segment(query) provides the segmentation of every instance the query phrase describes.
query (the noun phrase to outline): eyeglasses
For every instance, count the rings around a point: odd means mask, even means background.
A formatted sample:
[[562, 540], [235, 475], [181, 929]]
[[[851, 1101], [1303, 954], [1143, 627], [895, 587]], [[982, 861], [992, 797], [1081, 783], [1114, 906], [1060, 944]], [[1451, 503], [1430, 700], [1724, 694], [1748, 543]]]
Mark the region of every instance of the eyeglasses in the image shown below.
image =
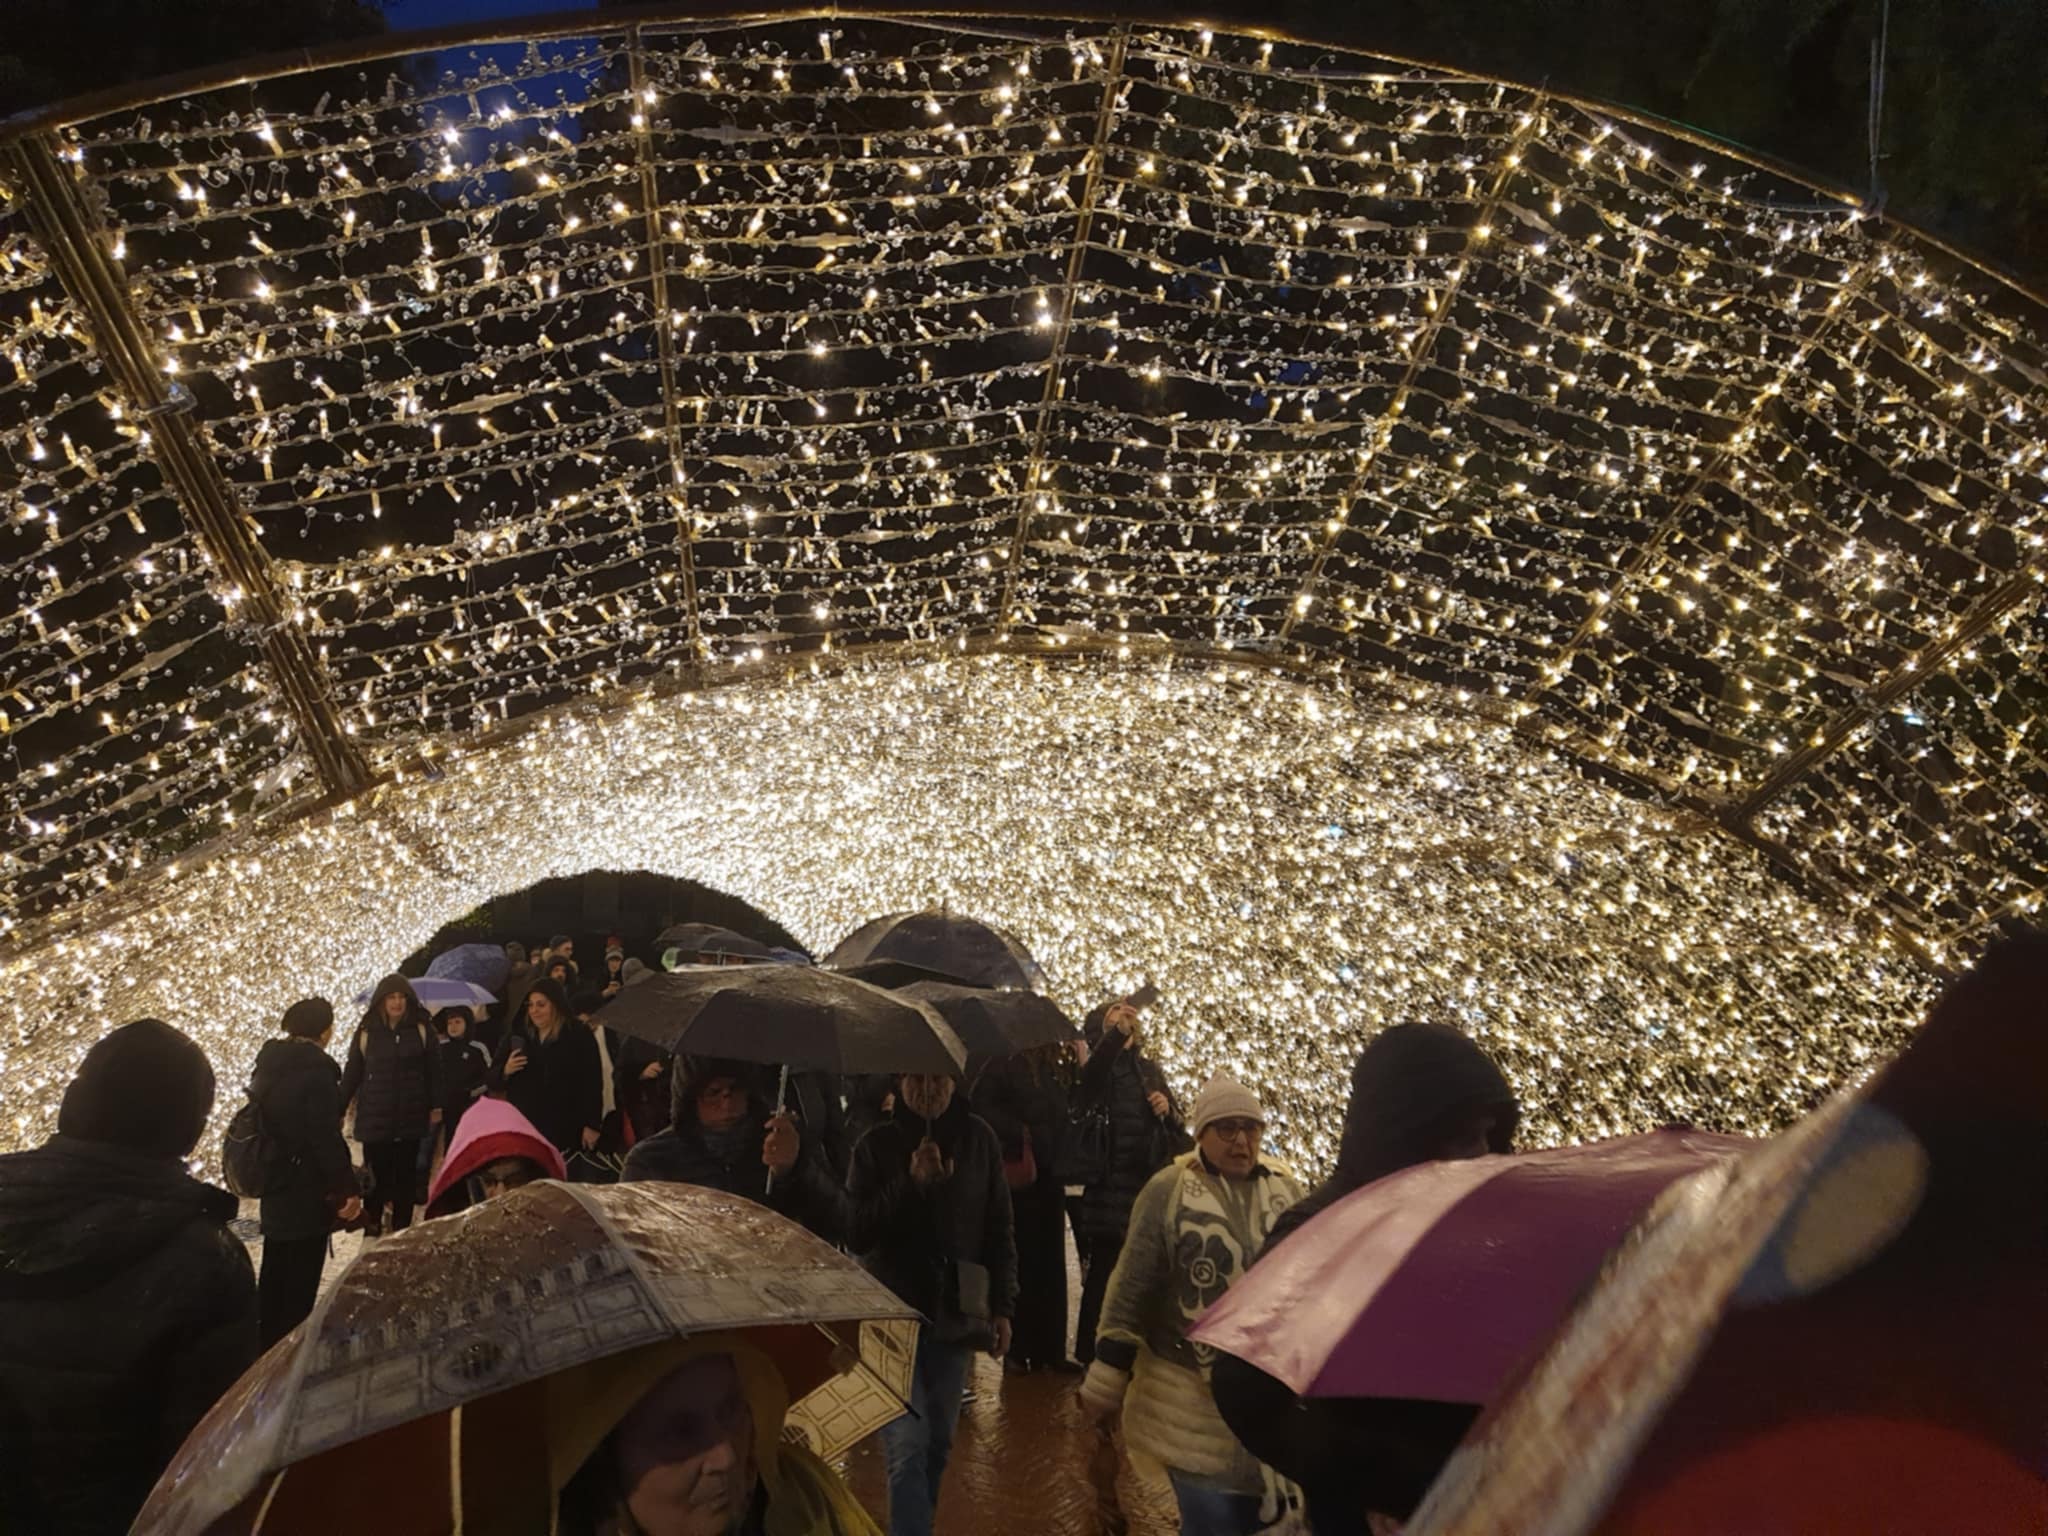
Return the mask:
[[1263, 1129], [1262, 1123], [1252, 1119], [1233, 1118], [1213, 1121], [1206, 1127], [1227, 1140], [1241, 1138], [1256, 1141]]

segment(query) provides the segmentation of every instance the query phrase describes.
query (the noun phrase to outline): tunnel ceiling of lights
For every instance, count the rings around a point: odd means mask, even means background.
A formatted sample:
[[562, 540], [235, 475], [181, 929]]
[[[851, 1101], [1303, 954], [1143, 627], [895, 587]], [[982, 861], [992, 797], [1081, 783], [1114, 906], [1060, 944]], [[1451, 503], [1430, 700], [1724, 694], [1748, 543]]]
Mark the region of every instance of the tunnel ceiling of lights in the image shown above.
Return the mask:
[[1015, 657], [1137, 681], [1170, 670], [1264, 668], [1382, 719], [1414, 711], [1619, 793], [1932, 969], [1953, 963], [2001, 917], [2034, 911], [2043, 882], [2044, 312], [2035, 300], [1910, 230], [1671, 128], [1526, 87], [1304, 43], [1147, 22], [789, 15], [778, 19], [575, 22], [241, 79], [173, 83], [15, 124], [0, 146], [0, 943], [22, 954], [159, 902], [207, 863], [429, 786], [533, 727], [713, 689], [945, 662], [960, 688], [990, 677], [1036, 731]]

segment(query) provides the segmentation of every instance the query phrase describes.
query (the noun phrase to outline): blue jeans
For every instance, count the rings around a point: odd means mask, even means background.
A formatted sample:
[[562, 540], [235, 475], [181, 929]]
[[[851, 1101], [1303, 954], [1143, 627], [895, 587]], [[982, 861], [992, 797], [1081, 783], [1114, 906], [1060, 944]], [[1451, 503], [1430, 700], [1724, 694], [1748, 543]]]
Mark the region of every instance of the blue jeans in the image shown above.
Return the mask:
[[1254, 1536], [1262, 1527], [1260, 1516], [1261, 1495], [1230, 1490], [1179, 1469], [1168, 1467], [1168, 1474], [1179, 1510], [1182, 1536]]
[[945, 1465], [951, 1449], [973, 1353], [971, 1346], [936, 1343], [927, 1329], [921, 1333], [915, 1357], [909, 1413], [885, 1426], [881, 1432], [889, 1475], [889, 1536], [932, 1536], [936, 1506]]

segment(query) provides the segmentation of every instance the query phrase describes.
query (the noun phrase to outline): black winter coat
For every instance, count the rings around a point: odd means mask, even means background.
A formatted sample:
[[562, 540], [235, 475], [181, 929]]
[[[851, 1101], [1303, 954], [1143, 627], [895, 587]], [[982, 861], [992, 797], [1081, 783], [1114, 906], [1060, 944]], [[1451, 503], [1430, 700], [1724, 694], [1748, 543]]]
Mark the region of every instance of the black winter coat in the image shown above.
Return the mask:
[[288, 1037], [267, 1041], [258, 1054], [250, 1088], [277, 1155], [266, 1171], [261, 1206], [261, 1228], [265, 1239], [296, 1240], [327, 1235], [339, 1205], [359, 1190], [341, 1127], [340, 1071], [325, 1050], [311, 1039]]
[[177, 1162], [119, 1146], [56, 1136], [36, 1150], [0, 1156], [0, 1528], [42, 1536], [119, 1536], [127, 1531], [152, 1486], [196, 1421], [257, 1357], [259, 1331], [254, 1273], [246, 1251], [225, 1227], [238, 1205], [229, 1193], [191, 1179]]
[[708, 1144], [698, 1119], [694, 1081], [677, 1070], [670, 1128], [636, 1145], [625, 1159], [623, 1181], [665, 1181], [714, 1189], [762, 1204], [798, 1222], [828, 1242], [839, 1242], [844, 1226], [844, 1196], [830, 1175], [824, 1153], [805, 1133], [795, 1166], [768, 1188], [768, 1170], [762, 1160], [767, 1121], [774, 1107], [755, 1090], [750, 1091], [747, 1112], [732, 1140], [722, 1153]]
[[1027, 1130], [1040, 1181], [1057, 1180], [1056, 1162], [1067, 1119], [1067, 1094], [1052, 1067], [1014, 1056], [991, 1061], [976, 1080], [971, 1107], [994, 1129], [1005, 1160], [1021, 1157]]
[[[1160, 1066], [1149, 1058], [1128, 1049], [1128, 1038], [1119, 1030], [1107, 1030], [1085, 1066], [1077, 1097], [1081, 1105], [1108, 1105], [1110, 1156], [1107, 1178], [1086, 1188], [1083, 1196], [1081, 1234], [1088, 1243], [1121, 1244], [1138, 1195], [1152, 1175], [1191, 1144], [1181, 1121], [1178, 1104]], [[1151, 1109], [1149, 1094], [1162, 1091], [1173, 1105], [1164, 1121]]]
[[431, 1116], [444, 1102], [439, 1047], [430, 1024], [409, 1019], [394, 1029], [380, 1019], [361, 1026], [351, 1043], [341, 1085], [342, 1103], [355, 1103], [354, 1137], [363, 1144], [427, 1137], [432, 1127]]
[[[953, 1260], [976, 1262], [988, 1268], [991, 1315], [1013, 1318], [1017, 1299], [1017, 1262], [1010, 1196], [1002, 1174], [1000, 1149], [993, 1131], [958, 1094], [944, 1115], [929, 1123], [898, 1101], [891, 1119], [870, 1130], [854, 1148], [848, 1175], [847, 1245], [869, 1270], [907, 1304], [943, 1326], [950, 1311], [949, 1269]], [[920, 1188], [909, 1175], [911, 1156], [928, 1132], [954, 1166], [949, 1177]]]
[[[530, 1026], [507, 1034], [492, 1070], [493, 1091], [516, 1107], [561, 1151], [581, 1150], [583, 1128], [603, 1128], [603, 1067], [596, 1040], [589, 1028], [573, 1020], [562, 1027], [551, 1042], [543, 1042]], [[507, 1079], [503, 1068], [514, 1052], [524, 1051], [527, 1066]]]

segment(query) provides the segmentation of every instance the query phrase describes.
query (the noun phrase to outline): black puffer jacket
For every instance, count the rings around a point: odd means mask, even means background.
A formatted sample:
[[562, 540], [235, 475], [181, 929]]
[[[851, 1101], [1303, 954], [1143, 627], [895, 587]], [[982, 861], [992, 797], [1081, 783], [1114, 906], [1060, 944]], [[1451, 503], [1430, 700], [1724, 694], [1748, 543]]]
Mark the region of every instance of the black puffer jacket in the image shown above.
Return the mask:
[[[1082, 1105], [1108, 1105], [1111, 1158], [1106, 1178], [1083, 1191], [1082, 1236], [1090, 1243], [1121, 1243], [1137, 1197], [1154, 1172], [1192, 1144], [1181, 1122], [1179, 1106], [1160, 1066], [1137, 1050], [1130, 1049], [1127, 1037], [1119, 1030], [1106, 1030], [1084, 1068], [1077, 1098]], [[1155, 1114], [1148, 1099], [1152, 1092], [1164, 1093], [1173, 1106], [1164, 1120]]]
[[261, 1208], [261, 1229], [266, 1239], [291, 1240], [325, 1236], [341, 1203], [359, 1191], [341, 1128], [342, 1106], [339, 1069], [324, 1049], [313, 1040], [288, 1036], [266, 1042], [259, 1053], [251, 1080], [251, 1091], [277, 1155], [266, 1172]]
[[[994, 1132], [957, 1093], [944, 1115], [928, 1123], [899, 1100], [890, 1119], [870, 1130], [854, 1148], [848, 1175], [847, 1244], [865, 1266], [906, 1303], [944, 1327], [952, 1313], [947, 1276], [951, 1260], [967, 1260], [987, 1268], [991, 1315], [1014, 1317], [1017, 1292], [1017, 1262], [1010, 1196], [1001, 1170], [1001, 1153]], [[951, 1175], [927, 1187], [919, 1187], [909, 1174], [911, 1157], [928, 1132], [953, 1165]]]
[[[445, 1098], [438, 1044], [429, 1016], [405, 978], [392, 974], [379, 983], [363, 1022], [351, 1042], [341, 1086], [342, 1103], [355, 1105], [354, 1136], [364, 1144], [426, 1137]], [[401, 992], [409, 1002], [406, 1016], [394, 1027], [383, 1015], [384, 998]]]
[[[1477, 1416], [1481, 1405], [1383, 1399], [1301, 1399], [1277, 1379], [1233, 1356], [1218, 1355], [1210, 1377], [1218, 1411], [1249, 1451], [1303, 1487], [1316, 1530], [1362, 1529], [1368, 1510], [1406, 1520]], [[1430, 1158], [1455, 1120], [1478, 1109], [1493, 1111], [1492, 1151], [1508, 1152], [1520, 1112], [1511, 1087], [1493, 1061], [1462, 1032], [1434, 1024], [1407, 1024], [1388, 1029], [1373, 1040], [1355, 1064], [1337, 1168], [1308, 1198], [1281, 1215], [1260, 1254], [1261, 1260], [1314, 1215], [1365, 1184]]]
[[[636, 1145], [627, 1157], [622, 1177], [626, 1181], [664, 1181], [712, 1188], [762, 1204], [798, 1222], [829, 1242], [838, 1242], [844, 1227], [844, 1197], [829, 1175], [823, 1152], [805, 1136], [795, 1166], [768, 1188], [768, 1171], [761, 1157], [773, 1106], [762, 1097], [750, 1072], [726, 1064], [676, 1059], [670, 1128]], [[708, 1076], [736, 1076], [749, 1087], [748, 1110], [730, 1138], [713, 1147], [701, 1126], [696, 1101], [698, 1087]]]
[[0, 1157], [0, 1529], [43, 1536], [119, 1536], [127, 1531], [152, 1485], [192, 1426], [257, 1356], [258, 1324], [254, 1275], [246, 1250], [225, 1228], [238, 1206], [232, 1195], [189, 1178], [178, 1161], [106, 1143], [58, 1136], [34, 1150]]

